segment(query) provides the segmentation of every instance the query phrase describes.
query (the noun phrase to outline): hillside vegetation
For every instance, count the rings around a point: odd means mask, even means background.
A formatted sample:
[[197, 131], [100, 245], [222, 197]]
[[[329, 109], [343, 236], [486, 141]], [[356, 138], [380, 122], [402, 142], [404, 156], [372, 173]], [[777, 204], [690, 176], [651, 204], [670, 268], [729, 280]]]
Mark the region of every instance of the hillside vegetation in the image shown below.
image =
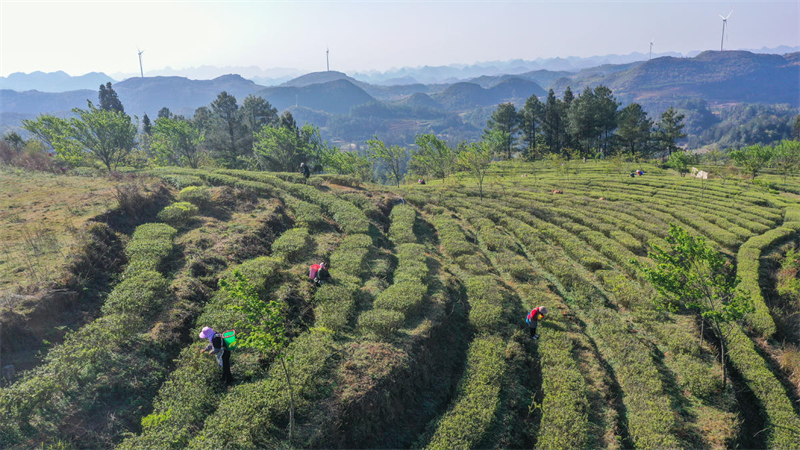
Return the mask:
[[[148, 171], [168, 185], [174, 203], [125, 238], [125, 265], [90, 321], [47, 349], [43, 360], [0, 391], [0, 446], [11, 449], [44, 446], [147, 448], [638, 448], [800, 448], [799, 388], [783, 364], [781, 341], [796, 338], [777, 324], [798, 303], [782, 303], [780, 311], [761, 293], [760, 261], [775, 247], [797, 239], [800, 220], [796, 197], [800, 182], [762, 174], [766, 188], [741, 179], [689, 179], [647, 164], [623, 163], [625, 171], [609, 163], [568, 161], [567, 166], [512, 162], [494, 163], [482, 185], [463, 173], [423, 185], [378, 186], [339, 175], [302, 176], [286, 173], [165, 167]], [[653, 264], [647, 252], [664, 244], [671, 223], [707, 240], [734, 264], [755, 310], [725, 338], [731, 382], [723, 388], [719, 344], [690, 311], [671, 312], [655, 307], [658, 295], [639, 269]], [[231, 280], [240, 272], [258, 299], [275, 301], [286, 311], [288, 380], [280, 358], [241, 345], [231, 355], [234, 384], [223, 386], [215, 358], [198, 353], [207, 344], [196, 337], [203, 326], [236, 331], [241, 340], [257, 328], [240, 310], [243, 298], [220, 286], [219, 279]], [[527, 312], [543, 304], [551, 310], [539, 327], [540, 340], [532, 340], [524, 323]], [[328, 260], [333, 281], [316, 289], [308, 278], [309, 264]], [[644, 169], [644, 176], [627, 177], [632, 169]]]

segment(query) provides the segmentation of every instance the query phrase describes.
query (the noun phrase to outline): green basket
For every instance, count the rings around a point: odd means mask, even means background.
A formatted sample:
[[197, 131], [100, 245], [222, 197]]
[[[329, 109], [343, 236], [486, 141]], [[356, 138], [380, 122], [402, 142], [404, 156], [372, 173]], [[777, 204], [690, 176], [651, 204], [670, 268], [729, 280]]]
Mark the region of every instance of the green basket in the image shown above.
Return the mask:
[[227, 330], [229, 331], [225, 331], [222, 335], [222, 338], [226, 344], [228, 349], [232, 350], [236, 348], [236, 339], [235, 330]]

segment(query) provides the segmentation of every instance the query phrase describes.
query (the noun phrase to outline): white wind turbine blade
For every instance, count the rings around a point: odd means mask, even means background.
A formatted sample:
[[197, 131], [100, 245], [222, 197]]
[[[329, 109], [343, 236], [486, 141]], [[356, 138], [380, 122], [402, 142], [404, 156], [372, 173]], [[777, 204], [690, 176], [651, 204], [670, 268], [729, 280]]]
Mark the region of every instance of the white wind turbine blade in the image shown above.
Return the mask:
[[727, 18], [720, 14], [719, 13], [719, 17], [724, 20], [727, 20]]
[[734, 10], [732, 9], [730, 13], [725, 17], [726, 20], [731, 16]]

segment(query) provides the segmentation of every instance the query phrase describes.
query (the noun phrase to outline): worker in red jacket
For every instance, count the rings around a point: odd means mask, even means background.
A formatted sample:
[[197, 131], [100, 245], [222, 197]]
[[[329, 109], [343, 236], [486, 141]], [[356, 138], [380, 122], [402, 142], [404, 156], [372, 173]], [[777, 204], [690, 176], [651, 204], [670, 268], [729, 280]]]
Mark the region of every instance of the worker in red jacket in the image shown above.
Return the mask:
[[538, 339], [537, 329], [538, 327], [538, 321], [546, 315], [548, 311], [546, 306], [540, 306], [535, 308], [527, 315], [526, 322], [528, 323], [531, 337], [534, 339]]
[[328, 271], [328, 267], [326, 263], [322, 262], [323, 263], [311, 265], [309, 273], [309, 278], [313, 280], [314, 284], [319, 287], [324, 283], [330, 281], [331, 277]]

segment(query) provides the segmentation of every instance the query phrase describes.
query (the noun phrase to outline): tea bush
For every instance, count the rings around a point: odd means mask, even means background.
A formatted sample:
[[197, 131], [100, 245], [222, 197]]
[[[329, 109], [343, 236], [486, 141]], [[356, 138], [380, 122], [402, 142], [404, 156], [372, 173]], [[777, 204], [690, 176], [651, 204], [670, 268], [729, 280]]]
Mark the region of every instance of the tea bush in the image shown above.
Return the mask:
[[375, 309], [365, 312], [358, 317], [358, 327], [367, 333], [373, 333], [382, 339], [392, 335], [402, 326], [405, 321], [405, 317], [403, 313], [397, 311], [385, 309]]
[[174, 226], [180, 226], [185, 225], [187, 221], [198, 214], [198, 207], [188, 202], [176, 202], [166, 207], [160, 212], [158, 213], [157, 218], [161, 221]]
[[211, 197], [208, 187], [190, 186], [182, 189], [178, 194], [177, 199], [182, 202], [187, 202], [191, 203], [199, 208], [203, 208], [209, 205]]
[[414, 232], [414, 225], [416, 214], [415, 209], [409, 205], [397, 205], [392, 210], [390, 217], [392, 222], [389, 231], [389, 238], [396, 244], [415, 243], [416, 239]]
[[393, 310], [401, 313], [404, 317], [408, 317], [418, 311], [427, 292], [427, 285], [417, 281], [405, 281], [401, 282], [396, 282], [379, 294], [373, 304], [375, 308], [380, 309]]
[[786, 220], [781, 227], [771, 230], [762, 235], [753, 237], [742, 245], [737, 255], [737, 274], [741, 279], [739, 287], [742, 292], [749, 296], [755, 309], [753, 313], [746, 316], [745, 320], [757, 333], [766, 338], [772, 337], [776, 330], [776, 326], [761, 292], [759, 281], [760, 258], [763, 250], [795, 234], [800, 228], [800, 208], [789, 208], [786, 214]]
[[311, 242], [310, 236], [307, 228], [293, 228], [285, 232], [277, 239], [272, 243], [272, 251], [277, 255], [283, 255], [288, 261], [293, 261], [303, 254]]
[[501, 405], [500, 395], [503, 378], [507, 368], [505, 357], [505, 344], [502, 339], [496, 336], [482, 336], [474, 339], [470, 345], [467, 356], [465, 374], [457, 393], [453, 405], [438, 422], [434, 433], [426, 448], [431, 449], [476, 448], [486, 447], [491, 444], [483, 440], [488, 438], [487, 433]]

